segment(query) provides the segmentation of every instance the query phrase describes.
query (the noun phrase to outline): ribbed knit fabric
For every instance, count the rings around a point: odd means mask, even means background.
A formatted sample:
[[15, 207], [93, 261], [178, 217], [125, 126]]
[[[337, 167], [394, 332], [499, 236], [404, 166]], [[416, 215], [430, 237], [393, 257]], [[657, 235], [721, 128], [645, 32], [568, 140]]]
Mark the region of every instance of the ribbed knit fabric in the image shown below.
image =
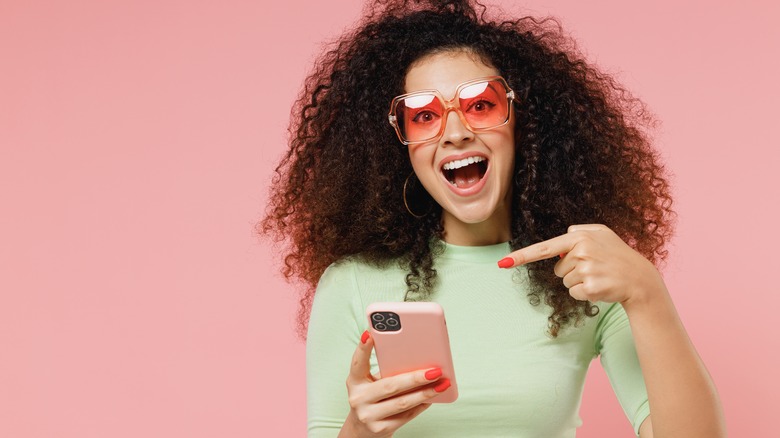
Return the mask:
[[[439, 284], [430, 299], [442, 305], [447, 321], [455, 371], [459, 387], [459, 399], [451, 404], [436, 404], [396, 432], [393, 437], [574, 437], [576, 429], [582, 422], [578, 414], [586, 372], [591, 360], [599, 355], [623, 409], [636, 432], [649, 413], [646, 391], [626, 314], [619, 304], [598, 303], [600, 315], [587, 319], [582, 326], [565, 330], [555, 339], [547, 333], [550, 308], [543, 304], [534, 306], [529, 303], [527, 273], [524, 267], [507, 270], [497, 268], [497, 262], [511, 252], [508, 242], [491, 246], [469, 247], [446, 244], [445, 252], [435, 260]], [[345, 383], [352, 356], [362, 334], [368, 327], [364, 309], [374, 301], [403, 301], [406, 289], [404, 269], [394, 264], [380, 269], [352, 259], [331, 265], [322, 276], [315, 295], [307, 342], [307, 398], [309, 437], [336, 437], [349, 411]], [[372, 372], [377, 373], [376, 358], [372, 355]]]

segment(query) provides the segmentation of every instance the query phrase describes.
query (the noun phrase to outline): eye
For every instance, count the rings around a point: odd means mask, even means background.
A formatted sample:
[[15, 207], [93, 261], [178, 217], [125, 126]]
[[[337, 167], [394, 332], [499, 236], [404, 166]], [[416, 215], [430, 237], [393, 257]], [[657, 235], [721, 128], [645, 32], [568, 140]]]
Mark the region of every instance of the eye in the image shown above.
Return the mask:
[[467, 111], [476, 112], [484, 112], [489, 110], [496, 106], [495, 103], [491, 102], [487, 100], [482, 99], [471, 103], [467, 109]]
[[431, 111], [422, 111], [418, 113], [413, 117], [412, 121], [416, 123], [427, 123], [431, 122], [437, 117], [436, 114]]

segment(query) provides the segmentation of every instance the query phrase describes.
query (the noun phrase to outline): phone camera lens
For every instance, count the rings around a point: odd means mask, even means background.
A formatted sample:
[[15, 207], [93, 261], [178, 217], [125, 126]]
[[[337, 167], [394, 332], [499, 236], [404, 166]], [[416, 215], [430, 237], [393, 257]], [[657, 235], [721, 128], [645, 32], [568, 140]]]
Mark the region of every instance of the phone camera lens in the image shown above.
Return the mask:
[[376, 323], [374, 326], [377, 330], [382, 331], [386, 330], [387, 328], [387, 326], [385, 324], [381, 323]]
[[388, 326], [394, 327], [398, 325], [398, 321], [397, 320], [392, 318], [388, 318], [386, 322]]
[[384, 315], [383, 315], [380, 313], [375, 313], [373, 314], [372, 315], [372, 319], [377, 322], [382, 321], [385, 319]]

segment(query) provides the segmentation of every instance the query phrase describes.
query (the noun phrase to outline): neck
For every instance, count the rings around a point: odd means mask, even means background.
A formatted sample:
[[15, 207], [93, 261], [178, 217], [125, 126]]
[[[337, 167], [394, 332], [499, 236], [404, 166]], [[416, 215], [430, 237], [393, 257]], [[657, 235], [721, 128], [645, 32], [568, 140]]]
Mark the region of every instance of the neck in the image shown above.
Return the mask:
[[442, 218], [444, 230], [443, 240], [448, 243], [455, 245], [466, 246], [482, 246], [503, 243], [511, 240], [510, 220], [511, 216], [509, 211], [498, 211], [492, 216], [484, 221], [476, 223], [466, 223], [461, 221], [449, 214], [445, 210]]

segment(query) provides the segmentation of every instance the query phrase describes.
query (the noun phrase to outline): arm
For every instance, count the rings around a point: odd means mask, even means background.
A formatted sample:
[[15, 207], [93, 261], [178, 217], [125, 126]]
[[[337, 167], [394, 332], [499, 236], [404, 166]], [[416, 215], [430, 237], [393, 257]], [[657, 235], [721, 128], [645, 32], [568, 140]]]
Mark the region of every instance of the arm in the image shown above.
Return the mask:
[[650, 417], [648, 416], [644, 422], [642, 424], [640, 428], [639, 435], [640, 438], [654, 438], [652, 426], [652, 423]]
[[595, 350], [599, 356], [601, 364], [608, 377], [614, 392], [627, 418], [631, 422], [636, 436], [647, 438], [646, 432], [642, 432], [642, 425], [648, 424], [647, 418], [650, 414], [650, 408], [646, 386], [634, 342], [628, 317], [623, 307], [619, 302], [608, 305], [601, 304], [595, 335]]
[[655, 280], [636, 290], [632, 297], [622, 303], [628, 316], [647, 389], [653, 420], [647, 424], [648, 436], [721, 437], [727, 435], [722, 410], [715, 386], [689, 338], [678, 315], [660, 274], [655, 270]]
[[350, 360], [356, 347], [360, 341], [360, 335], [365, 328], [361, 324], [362, 308], [353, 279], [353, 268], [347, 263], [330, 266], [321, 277], [314, 299], [308, 329], [306, 345], [307, 403], [308, 436], [312, 438], [332, 438], [337, 436], [349, 412], [348, 395], [344, 382], [350, 367]]
[[622, 303], [628, 318], [647, 390], [652, 420], [646, 420], [639, 432], [648, 436], [669, 437], [721, 437], [726, 435], [722, 409], [713, 383], [686, 333], [659, 272], [648, 260], [630, 247], [606, 226], [597, 224], [571, 226], [566, 234], [517, 250], [500, 262], [498, 266], [507, 268], [560, 255], [561, 259], [556, 263], [555, 272], [575, 299], [593, 302]]

